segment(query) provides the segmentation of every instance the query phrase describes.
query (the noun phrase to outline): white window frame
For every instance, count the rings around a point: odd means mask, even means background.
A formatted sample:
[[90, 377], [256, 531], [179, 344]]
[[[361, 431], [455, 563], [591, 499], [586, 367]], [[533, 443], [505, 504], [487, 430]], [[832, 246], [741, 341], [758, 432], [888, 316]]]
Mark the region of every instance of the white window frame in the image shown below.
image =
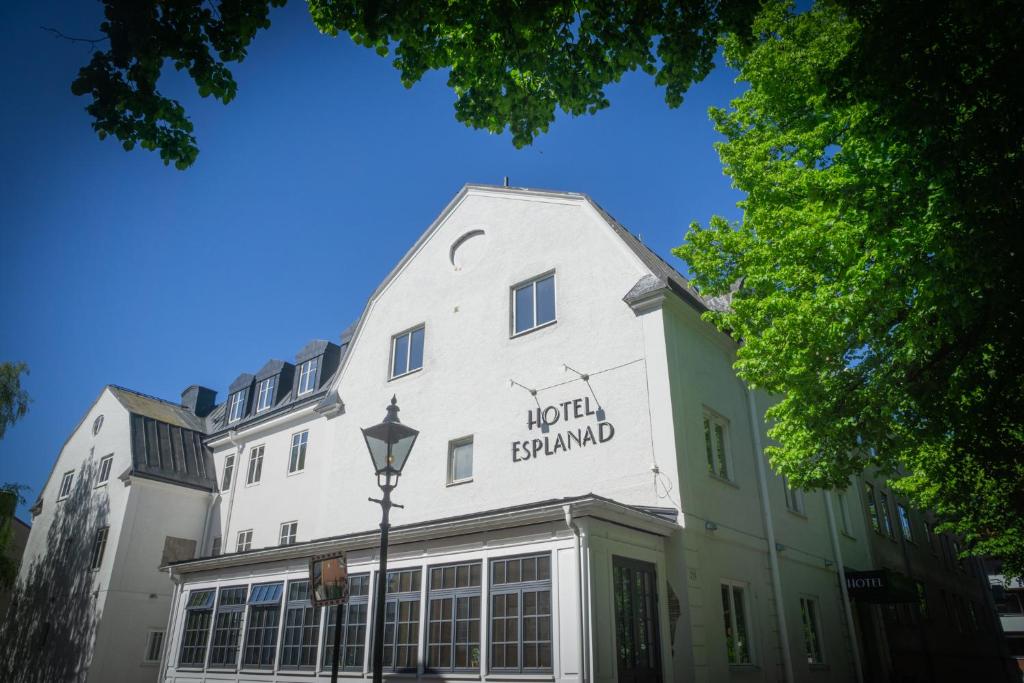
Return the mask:
[[882, 533], [891, 540], [895, 540], [896, 536], [891, 514], [888, 495], [885, 491], [879, 490], [879, 500], [878, 504], [880, 509]]
[[251, 550], [252, 547], [253, 529], [247, 529], [245, 530], [240, 530], [236, 536], [236, 552], [243, 552]]
[[297, 538], [298, 521], [296, 520], [281, 523], [279, 531], [279, 545], [283, 546], [288, 545], [295, 545]]
[[247, 468], [246, 486], [256, 486], [261, 482], [262, 476], [262, 467], [265, 450], [265, 445], [261, 444], [250, 448], [249, 457]]
[[101, 569], [109, 536], [109, 526], [98, 527], [94, 536], [94, 541], [90, 558], [90, 570], [95, 572]]
[[471, 472], [470, 476], [457, 479], [455, 477], [455, 453], [457, 448], [468, 445], [471, 447], [470, 456], [470, 466], [472, 471], [475, 458], [475, 446], [473, 435], [449, 441], [448, 447], [447, 470], [447, 486], [473, 482], [473, 475]]
[[[804, 649], [807, 656], [807, 663], [812, 666], [819, 666], [827, 663], [822, 629], [820, 602], [815, 596], [803, 595], [800, 598], [801, 623], [804, 640]], [[805, 618], [807, 614], [811, 615], [814, 636], [816, 640], [818, 660], [811, 659], [814, 653], [808, 652], [810, 644], [807, 640], [808, 628]]]
[[837, 507], [839, 508], [840, 526], [840, 531], [845, 535], [852, 538], [851, 521], [849, 511], [846, 491], [838, 491], [836, 497]]
[[316, 386], [316, 378], [319, 367], [319, 363], [320, 357], [318, 356], [303, 362], [299, 367], [299, 374], [296, 395], [302, 396], [315, 390]]
[[[557, 299], [558, 301], [556, 270], [551, 270], [515, 284], [510, 287], [510, 337], [515, 338], [546, 327], [556, 324], [558, 320], [558, 312]], [[552, 287], [554, 316], [552, 320], [537, 325], [537, 283], [550, 277], [552, 281]], [[516, 292], [527, 287], [532, 287], [532, 325], [522, 330], [516, 330], [517, 311]]]
[[[292, 434], [287, 467], [287, 475], [292, 475], [302, 473], [305, 469], [305, 465], [308, 452], [309, 429]], [[301, 459], [296, 458], [297, 453], [301, 453]]]
[[277, 375], [272, 375], [271, 377], [261, 380], [257, 386], [257, 399], [256, 412], [259, 413], [272, 408], [274, 404], [274, 396], [277, 386]]
[[[150, 629], [147, 634], [146, 643], [142, 661], [146, 664], [158, 664], [161, 658], [165, 641], [165, 631], [161, 629]], [[156, 647], [155, 658], [151, 657], [154, 649], [154, 640], [159, 638], [159, 642]]]
[[244, 417], [245, 409], [245, 401], [247, 389], [242, 389], [231, 394], [229, 398], [228, 423], [235, 422]]
[[212, 539], [210, 555], [214, 557], [222, 555], [222, 536], [217, 536]]
[[911, 543], [916, 543], [914, 538], [912, 525], [909, 510], [903, 503], [896, 501], [897, 520], [900, 526], [900, 532], [903, 539]]
[[757, 661], [757, 651], [753, 634], [754, 626], [751, 620], [750, 599], [750, 583], [727, 579], [719, 579], [720, 586], [728, 588], [731, 622], [729, 626], [734, 635], [738, 633], [736, 614], [737, 607], [734, 589], [739, 588], [743, 591], [741, 609], [742, 607], [744, 622], [746, 626], [747, 648], [749, 654], [748, 661], [728, 661], [728, 646], [725, 653], [729, 666], [746, 667], [755, 665]]
[[97, 487], [106, 485], [109, 481], [110, 475], [112, 468], [113, 454], [109, 454], [100, 458], [98, 465], [98, 480], [96, 485]]
[[64, 473], [61, 480], [58, 491], [57, 502], [62, 501], [70, 496], [73, 485], [75, 472], [73, 469]]
[[225, 456], [221, 479], [221, 492], [228, 491], [232, 486], [234, 480], [235, 458], [235, 454], [229, 454]]
[[791, 487], [786, 476], [782, 476], [787, 511], [795, 514], [806, 517], [806, 506], [804, 494], [802, 490]]
[[[708, 440], [709, 434], [711, 439], [710, 445], [712, 461], [708, 462], [708, 472], [711, 477], [718, 480], [735, 484], [736, 479], [731, 450], [730, 421], [719, 413], [705, 406], [703, 410], [702, 426], [704, 445], [704, 453], [706, 462], [708, 457]], [[721, 464], [717, 456], [719, 445], [721, 446], [725, 461], [725, 473], [721, 472]], [[717, 438], [716, 427], [721, 427], [722, 438], [720, 445]]]
[[[422, 370], [425, 359], [426, 342], [425, 335], [425, 323], [421, 323], [396, 334], [391, 337], [391, 350], [390, 348], [388, 373], [389, 379], [394, 379], [406, 376]], [[410, 367], [411, 363], [411, 348], [413, 333], [420, 330], [423, 330], [423, 357], [421, 357], [421, 364], [414, 368]], [[394, 361], [399, 340], [405, 338], [407, 364], [404, 372], [395, 373]]]

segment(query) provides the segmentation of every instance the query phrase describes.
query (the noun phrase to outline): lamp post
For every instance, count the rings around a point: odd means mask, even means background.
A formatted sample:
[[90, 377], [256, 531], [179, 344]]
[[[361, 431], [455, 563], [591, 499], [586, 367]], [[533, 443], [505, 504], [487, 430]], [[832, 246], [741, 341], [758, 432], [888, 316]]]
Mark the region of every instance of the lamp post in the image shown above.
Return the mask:
[[381, 505], [382, 511], [379, 570], [376, 584], [373, 647], [373, 683], [382, 683], [384, 622], [387, 575], [387, 562], [390, 508], [403, 506], [391, 503], [390, 494], [395, 487], [418, 435], [418, 431], [401, 424], [398, 417], [397, 398], [393, 396], [382, 423], [362, 430], [377, 477], [377, 482], [383, 493], [382, 499], [368, 499]]

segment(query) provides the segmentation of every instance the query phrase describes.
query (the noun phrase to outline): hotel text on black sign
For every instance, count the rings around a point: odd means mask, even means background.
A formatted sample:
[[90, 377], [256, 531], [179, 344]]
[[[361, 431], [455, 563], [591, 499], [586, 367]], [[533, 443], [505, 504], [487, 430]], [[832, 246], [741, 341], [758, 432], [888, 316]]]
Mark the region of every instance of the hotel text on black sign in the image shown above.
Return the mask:
[[[614, 437], [615, 429], [611, 422], [599, 419], [603, 416], [603, 411], [593, 409], [590, 397], [583, 397], [544, 407], [538, 407], [527, 412], [527, 428], [536, 435], [526, 440], [514, 441], [511, 445], [513, 462], [519, 462], [542, 456], [547, 456], [609, 441]], [[573, 422], [572, 426], [556, 433], [552, 430], [557, 424]], [[592, 416], [599, 420], [592, 424], [576, 422]]]

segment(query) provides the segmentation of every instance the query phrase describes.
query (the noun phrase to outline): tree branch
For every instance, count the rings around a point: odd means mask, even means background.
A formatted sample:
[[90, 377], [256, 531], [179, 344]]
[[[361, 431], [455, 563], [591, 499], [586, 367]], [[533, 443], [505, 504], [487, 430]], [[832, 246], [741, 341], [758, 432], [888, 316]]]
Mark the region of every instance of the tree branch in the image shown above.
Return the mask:
[[40, 29], [52, 33], [56, 37], [72, 42], [84, 43], [94, 45], [110, 40], [108, 35], [97, 39], [92, 39], [69, 36], [58, 30], [51, 27], [41, 26]]

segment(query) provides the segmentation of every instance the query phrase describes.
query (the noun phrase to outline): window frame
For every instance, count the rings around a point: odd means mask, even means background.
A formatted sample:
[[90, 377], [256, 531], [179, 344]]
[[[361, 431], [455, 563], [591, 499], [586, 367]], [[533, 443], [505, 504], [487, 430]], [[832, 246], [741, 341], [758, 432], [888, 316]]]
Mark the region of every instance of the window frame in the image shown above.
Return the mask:
[[71, 494], [74, 482], [75, 474], [75, 470], [68, 470], [62, 476], [61, 481], [58, 489], [57, 502], [67, 499]]
[[225, 455], [222, 471], [221, 486], [220, 491], [223, 492], [230, 490], [234, 480], [234, 467], [236, 457], [234, 453]]
[[[485, 645], [483, 638], [483, 602], [485, 598], [483, 588], [484, 583], [483, 570], [486, 563], [481, 559], [427, 566], [425, 583], [426, 591], [424, 615], [426, 627], [423, 658], [424, 672], [430, 674], [476, 673], [481, 671], [483, 649]], [[440, 667], [430, 666], [431, 647], [449, 647], [449, 666]], [[477, 666], [457, 667], [456, 649], [461, 645], [468, 648], [467, 656], [472, 661], [472, 647], [476, 646]], [[477, 599], [476, 617], [458, 618], [459, 601]], [[433, 619], [433, 602], [450, 600], [450, 618], [446, 620], [443, 615], [438, 619]], [[475, 635], [476, 641], [458, 642], [458, 629], [460, 622], [476, 622], [475, 634], [471, 625], [468, 630], [470, 637]], [[432, 642], [432, 625], [439, 623], [438, 632], [448, 623], [448, 640]], [[470, 584], [459, 587], [459, 568], [466, 567]], [[443, 587], [445, 570], [453, 570], [454, 587]], [[442, 588], [432, 588], [434, 571], [442, 572]], [[474, 566], [477, 570], [477, 584], [472, 586]]]
[[902, 503], [897, 500], [897, 519], [900, 525], [901, 536], [905, 541], [916, 544], [913, 532], [912, 522], [908, 508]]
[[211, 556], [214, 557], [222, 555], [222, 536], [217, 536], [213, 538], [211, 545]]
[[[301, 431], [293, 433], [291, 437], [289, 452], [287, 475], [292, 475], [299, 474], [305, 471], [306, 457], [308, 452], [309, 432], [309, 428]], [[295, 457], [298, 452], [298, 458]]]
[[[419, 633], [423, 618], [422, 592], [423, 586], [423, 567], [419, 565], [407, 567], [397, 567], [386, 571], [386, 592], [384, 610], [384, 657], [383, 672], [399, 673], [417, 673], [421, 654]], [[399, 648], [412, 648], [414, 652], [415, 665], [411, 667], [396, 667]], [[401, 579], [403, 572], [419, 578], [419, 585], [406, 591], [401, 591]], [[415, 624], [415, 628], [408, 631], [414, 631], [411, 642], [398, 642], [398, 636], [402, 624]], [[416, 616], [415, 620], [401, 621], [402, 604], [415, 605]], [[391, 577], [394, 574], [398, 576], [398, 590], [391, 591]], [[392, 641], [388, 642], [389, 625], [391, 627]], [[375, 572], [375, 580], [380, 580], [380, 572]], [[393, 619], [389, 619], [388, 612], [393, 609]], [[389, 651], [391, 655], [391, 664], [387, 664]]]
[[853, 538], [851, 526], [852, 526], [852, 521], [850, 517], [847, 496], [847, 492], [845, 491], [837, 491], [836, 500], [839, 509], [840, 527], [840, 531], [848, 537]]
[[[159, 664], [163, 651], [166, 632], [162, 629], [149, 629], [147, 633], [146, 645], [143, 655], [142, 664]], [[151, 657], [154, 648], [153, 643], [157, 636], [159, 636], [159, 643], [156, 648], [155, 657]]]
[[[804, 648], [808, 664], [813, 667], [825, 665], [827, 662], [825, 654], [824, 641], [822, 630], [820, 602], [817, 597], [803, 594], [800, 598], [801, 623], [804, 640]], [[808, 640], [808, 635], [813, 636], [813, 642]], [[811, 624], [807, 624], [809, 615]]]
[[262, 466], [265, 450], [265, 444], [260, 444], [250, 448], [247, 467], [246, 486], [255, 486], [260, 484], [262, 477]]
[[296, 393], [297, 397], [306, 395], [316, 390], [317, 384], [317, 377], [319, 373], [321, 356], [316, 356], [302, 362], [299, 366], [297, 374]]
[[[425, 363], [425, 321], [407, 329], [392, 335], [391, 340], [389, 358], [388, 373], [389, 381], [413, 374], [422, 370]], [[414, 332], [423, 330], [422, 340], [422, 347], [420, 357], [420, 365], [411, 369], [412, 349], [412, 341]], [[396, 353], [398, 349], [399, 340], [403, 338], [407, 338], [406, 345], [406, 363], [404, 372], [395, 373], [395, 367]]]
[[[555, 655], [554, 640], [554, 593], [551, 577], [555, 570], [551, 552], [542, 552], [517, 555], [488, 558], [486, 565], [488, 591], [486, 645], [489, 649], [487, 654], [488, 674], [552, 674]], [[517, 663], [515, 667], [495, 666], [494, 649], [495, 645], [494, 630], [496, 611], [493, 607], [495, 596], [517, 595], [515, 620], [516, 628], [515, 641], [509, 640], [506, 630], [506, 639], [499, 642], [507, 647], [508, 643], [516, 642]], [[524, 667], [524, 620], [526, 616], [547, 617], [549, 638], [545, 641], [539, 639], [531, 642], [539, 644], [547, 642], [550, 667]], [[541, 580], [522, 581], [520, 563], [520, 580], [515, 582], [507, 582], [496, 584], [494, 567], [496, 563], [526, 559], [536, 559], [539, 574], [540, 559], [548, 559], [548, 578]], [[545, 592], [548, 597], [548, 614], [524, 615], [524, 594], [533, 593], [539, 595]], [[509, 621], [509, 617], [506, 615], [499, 618]], [[507, 572], [507, 565], [503, 571]]]
[[94, 538], [93, 546], [90, 555], [90, 572], [96, 572], [101, 568], [104, 557], [109, 535], [109, 525], [97, 528]]
[[[349, 579], [350, 594], [346, 603], [340, 606], [343, 609], [341, 624], [342, 631], [341, 652], [339, 659], [339, 671], [356, 671], [362, 673], [369, 649], [373, 646], [367, 641], [372, 638], [370, 630], [372, 616], [368, 610], [368, 601], [371, 584], [370, 572], [351, 575]], [[321, 669], [331, 670], [331, 654], [329, 650], [333, 648], [333, 630], [335, 623], [331, 610], [339, 609], [338, 606], [325, 607], [321, 623]], [[362, 608], [356, 611], [364, 617], [361, 622], [352, 623], [352, 605]], [[350, 649], [361, 652], [358, 662], [348, 664]], [[359, 633], [362, 628], [362, 638], [356, 642], [350, 642], [350, 635]], [[359, 587], [355, 588], [357, 582]]]
[[[239, 530], [236, 535], [236, 552], [246, 552], [252, 549], [252, 545], [253, 529]], [[241, 539], [244, 533], [246, 536], [245, 548], [240, 547], [242, 544]]]
[[232, 393], [229, 397], [228, 404], [228, 423], [232, 423], [240, 420], [245, 417], [246, 409], [245, 411], [246, 396], [248, 387]]
[[[316, 671], [322, 616], [322, 610], [312, 604], [308, 578], [296, 578], [287, 581], [284, 590], [284, 603], [281, 616], [281, 629], [277, 667], [277, 671]], [[306, 584], [305, 599], [292, 599], [293, 585]], [[297, 664], [285, 664], [286, 650], [297, 650]], [[301, 611], [300, 623], [290, 623], [291, 613]], [[311, 647], [312, 649], [311, 663], [302, 662], [308, 655]], [[308, 636], [311, 629], [314, 633], [311, 646]], [[297, 642], [288, 642], [297, 631]]]
[[788, 511], [802, 517], [807, 517], [806, 510], [806, 503], [803, 491], [790, 486], [787, 478], [784, 474], [782, 478], [784, 489], [786, 507]]
[[[273, 408], [275, 403], [275, 395], [277, 388], [278, 375], [276, 374], [261, 380], [257, 384], [257, 399], [255, 409], [257, 414]], [[263, 392], [266, 387], [267, 391]], [[266, 399], [266, 404], [263, 400]]]
[[[553, 325], [558, 322], [558, 288], [555, 268], [514, 284], [510, 286], [510, 338], [516, 338]], [[552, 280], [552, 301], [553, 319], [540, 324], [537, 323], [537, 284], [549, 278]], [[531, 287], [532, 317], [532, 325], [521, 330], [517, 330], [517, 295], [518, 291], [527, 287]]]
[[109, 481], [113, 460], [114, 454], [111, 453], [100, 458], [98, 465], [98, 471], [96, 488], [106, 485]]
[[[736, 485], [736, 480], [731, 448], [730, 421], [719, 413], [705, 406], [703, 410], [702, 421], [702, 426], [704, 430], [704, 447], [707, 464], [708, 474], [714, 479]], [[721, 440], [717, 438], [719, 428], [721, 432]]]
[[[243, 644], [245, 617], [249, 588], [248, 584], [237, 584], [228, 586], [221, 586], [217, 592], [216, 607], [211, 623], [206, 669], [216, 671], [237, 671]], [[214, 657], [217, 651], [229, 652], [234, 649], [234, 657], [230, 662], [226, 661], [215, 662]], [[230, 591], [235, 595], [241, 590], [241, 599], [224, 605], [224, 594]], [[228, 640], [223, 643], [218, 643], [218, 638], [222, 632], [228, 634]], [[222, 615], [230, 619], [235, 619], [233, 624], [229, 622], [224, 625], [220, 623]], [[235, 640], [230, 641], [230, 635], [233, 631]]]
[[[185, 605], [185, 616], [182, 623], [181, 641], [176, 662], [179, 669], [201, 670], [206, 662], [211, 628], [214, 604], [217, 594], [216, 589], [212, 588], [190, 589]], [[213, 599], [208, 604], [192, 605], [195, 594], [205, 594], [211, 595]], [[198, 662], [194, 661], [182, 662], [187, 647], [195, 654], [201, 654]], [[197, 616], [200, 623], [197, 627], [190, 627], [193, 616]], [[189, 643], [190, 634], [196, 639]], [[205, 625], [202, 618], [202, 614], [206, 614]]]
[[[726, 659], [729, 667], [748, 667], [757, 665], [757, 654], [753, 633], [754, 629], [750, 617], [750, 583], [721, 578], [719, 594], [721, 594], [721, 588], [725, 588], [729, 597], [729, 623], [724, 623], [726, 605], [721, 605], [723, 612], [723, 624], [726, 629]], [[738, 634], [737, 605], [735, 592], [737, 588], [742, 591], [740, 603], [745, 631], [747, 656], [746, 661], [730, 661], [729, 652], [729, 628], [734, 634]]]
[[[448, 445], [447, 471], [446, 484], [449, 486], [463, 484], [472, 482], [474, 478], [473, 471], [475, 449], [474, 436], [471, 435], [451, 440]], [[469, 477], [455, 478], [455, 458], [456, 450], [467, 445], [470, 446], [470, 472]]]
[[[244, 621], [245, 636], [241, 651], [239, 671], [275, 671], [278, 664], [277, 653], [279, 644], [278, 640], [282, 619], [285, 580], [254, 583], [250, 585]], [[273, 602], [266, 601], [261, 597], [260, 602], [254, 602], [258, 589], [265, 587], [269, 589], [279, 585], [281, 591]], [[275, 612], [272, 625], [269, 621], [269, 617], [258, 620], [257, 615], [269, 614]], [[258, 655], [256, 664], [248, 662], [251, 651]], [[250, 641], [257, 629], [260, 642], [255, 645]], [[263, 652], [270, 652], [270, 663], [263, 664]]]
[[875, 486], [871, 482], [863, 481], [865, 496], [865, 507], [871, 524], [872, 530], [880, 535], [884, 533], [882, 529], [880, 513], [878, 507], [878, 500], [876, 494]]
[[[297, 536], [298, 520], [291, 520], [293, 521], [282, 522], [279, 528], [279, 546], [294, 545], [296, 542]], [[286, 527], [290, 527], [290, 534], [286, 535]], [[290, 542], [285, 542], [286, 537], [290, 538]]]
[[879, 491], [879, 506], [881, 509], [881, 520], [883, 523], [883, 532], [885, 536], [894, 541], [896, 539], [894, 526], [892, 522], [892, 517], [889, 504], [888, 494], [884, 491]]

